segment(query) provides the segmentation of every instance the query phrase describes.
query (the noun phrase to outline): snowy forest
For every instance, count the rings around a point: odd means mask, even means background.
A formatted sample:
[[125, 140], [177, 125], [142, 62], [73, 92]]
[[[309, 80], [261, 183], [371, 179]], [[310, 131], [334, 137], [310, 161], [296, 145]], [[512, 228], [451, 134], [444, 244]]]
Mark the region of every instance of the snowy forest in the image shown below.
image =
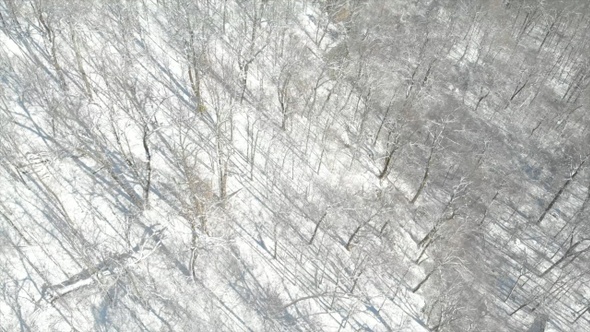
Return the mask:
[[460, 331], [590, 332], [590, 1], [579, 0], [0, 0], [0, 331]]

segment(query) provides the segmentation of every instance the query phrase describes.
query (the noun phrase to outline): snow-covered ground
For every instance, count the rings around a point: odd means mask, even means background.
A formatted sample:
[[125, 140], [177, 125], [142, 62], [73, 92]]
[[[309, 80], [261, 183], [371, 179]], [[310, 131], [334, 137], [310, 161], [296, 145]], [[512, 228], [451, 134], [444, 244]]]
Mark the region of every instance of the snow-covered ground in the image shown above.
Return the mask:
[[587, 68], [574, 56], [585, 49], [572, 47], [585, 34], [559, 22], [548, 8], [532, 27], [536, 13], [523, 0], [520, 9], [485, 3], [457, 7], [452, 1], [428, 4], [370, 1], [186, 1], [84, 1], [74, 6], [34, 0], [29, 6], [13, 2], [0, 3], [0, 123], [0, 328], [7, 331], [360, 331], [564, 331], [589, 329], [586, 220], [588, 197], [587, 144]]

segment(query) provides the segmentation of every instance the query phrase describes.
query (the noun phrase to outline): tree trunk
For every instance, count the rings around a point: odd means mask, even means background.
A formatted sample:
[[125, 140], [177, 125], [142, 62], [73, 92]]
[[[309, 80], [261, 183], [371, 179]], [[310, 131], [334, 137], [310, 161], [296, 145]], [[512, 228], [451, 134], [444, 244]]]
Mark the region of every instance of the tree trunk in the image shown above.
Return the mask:
[[586, 159], [584, 159], [569, 178], [560, 188], [550, 203], [546, 208], [538, 219], [536, 223], [539, 224], [542, 222], [546, 215], [552, 208], [555, 203], [556, 203], [563, 193], [566, 188], [568, 187], [571, 182], [576, 176], [586, 161]]
[[425, 284], [434, 273], [436, 270], [436, 268], [434, 269], [426, 275], [426, 277], [416, 286], [412, 289], [412, 292], [415, 293]]
[[327, 210], [321, 217], [318, 222], [317, 222], [315, 227], [311, 238], [310, 239], [309, 244], [311, 245], [313, 242], [316, 236], [318, 230], [320, 226], [320, 225], [325, 218], [327, 214]]
[[424, 188], [428, 180], [431, 163], [434, 151], [434, 147], [432, 147], [427, 161], [426, 167], [423, 178], [417, 191], [414, 196], [410, 201], [411, 204], [414, 204], [416, 200], [417, 200]]
[[146, 177], [144, 186], [143, 191], [143, 206], [145, 210], [149, 209], [149, 195], [151, 187], [152, 166], [151, 161], [152, 155], [151, 157], [151, 152], [149, 147], [148, 140], [149, 135], [147, 125], [144, 125], [143, 132], [143, 137], [142, 141], [144, 149], [146, 160]]

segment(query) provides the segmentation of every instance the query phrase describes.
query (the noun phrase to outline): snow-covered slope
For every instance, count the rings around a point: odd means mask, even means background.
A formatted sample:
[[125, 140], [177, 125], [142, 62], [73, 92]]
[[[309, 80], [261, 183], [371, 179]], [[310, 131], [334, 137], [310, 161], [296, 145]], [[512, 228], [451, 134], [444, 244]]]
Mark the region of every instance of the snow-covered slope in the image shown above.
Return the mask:
[[589, 329], [587, 269], [589, 246], [587, 214], [590, 174], [587, 167], [589, 81], [587, 3], [573, 1], [563, 6], [525, 1], [322, 1], [175, 1], [34, 1], [4, 1], [0, 6], [0, 328], [7, 331], [359, 331], [513, 331], [517, 330], [578, 331]]

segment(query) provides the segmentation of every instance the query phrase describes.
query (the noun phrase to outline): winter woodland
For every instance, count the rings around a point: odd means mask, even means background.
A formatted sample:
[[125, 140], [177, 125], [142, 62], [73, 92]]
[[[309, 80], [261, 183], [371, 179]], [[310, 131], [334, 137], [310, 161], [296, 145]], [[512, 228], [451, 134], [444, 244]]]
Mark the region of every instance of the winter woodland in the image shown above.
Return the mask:
[[537, 331], [590, 331], [590, 2], [581, 0], [91, 0], [0, 0], [0, 331]]

